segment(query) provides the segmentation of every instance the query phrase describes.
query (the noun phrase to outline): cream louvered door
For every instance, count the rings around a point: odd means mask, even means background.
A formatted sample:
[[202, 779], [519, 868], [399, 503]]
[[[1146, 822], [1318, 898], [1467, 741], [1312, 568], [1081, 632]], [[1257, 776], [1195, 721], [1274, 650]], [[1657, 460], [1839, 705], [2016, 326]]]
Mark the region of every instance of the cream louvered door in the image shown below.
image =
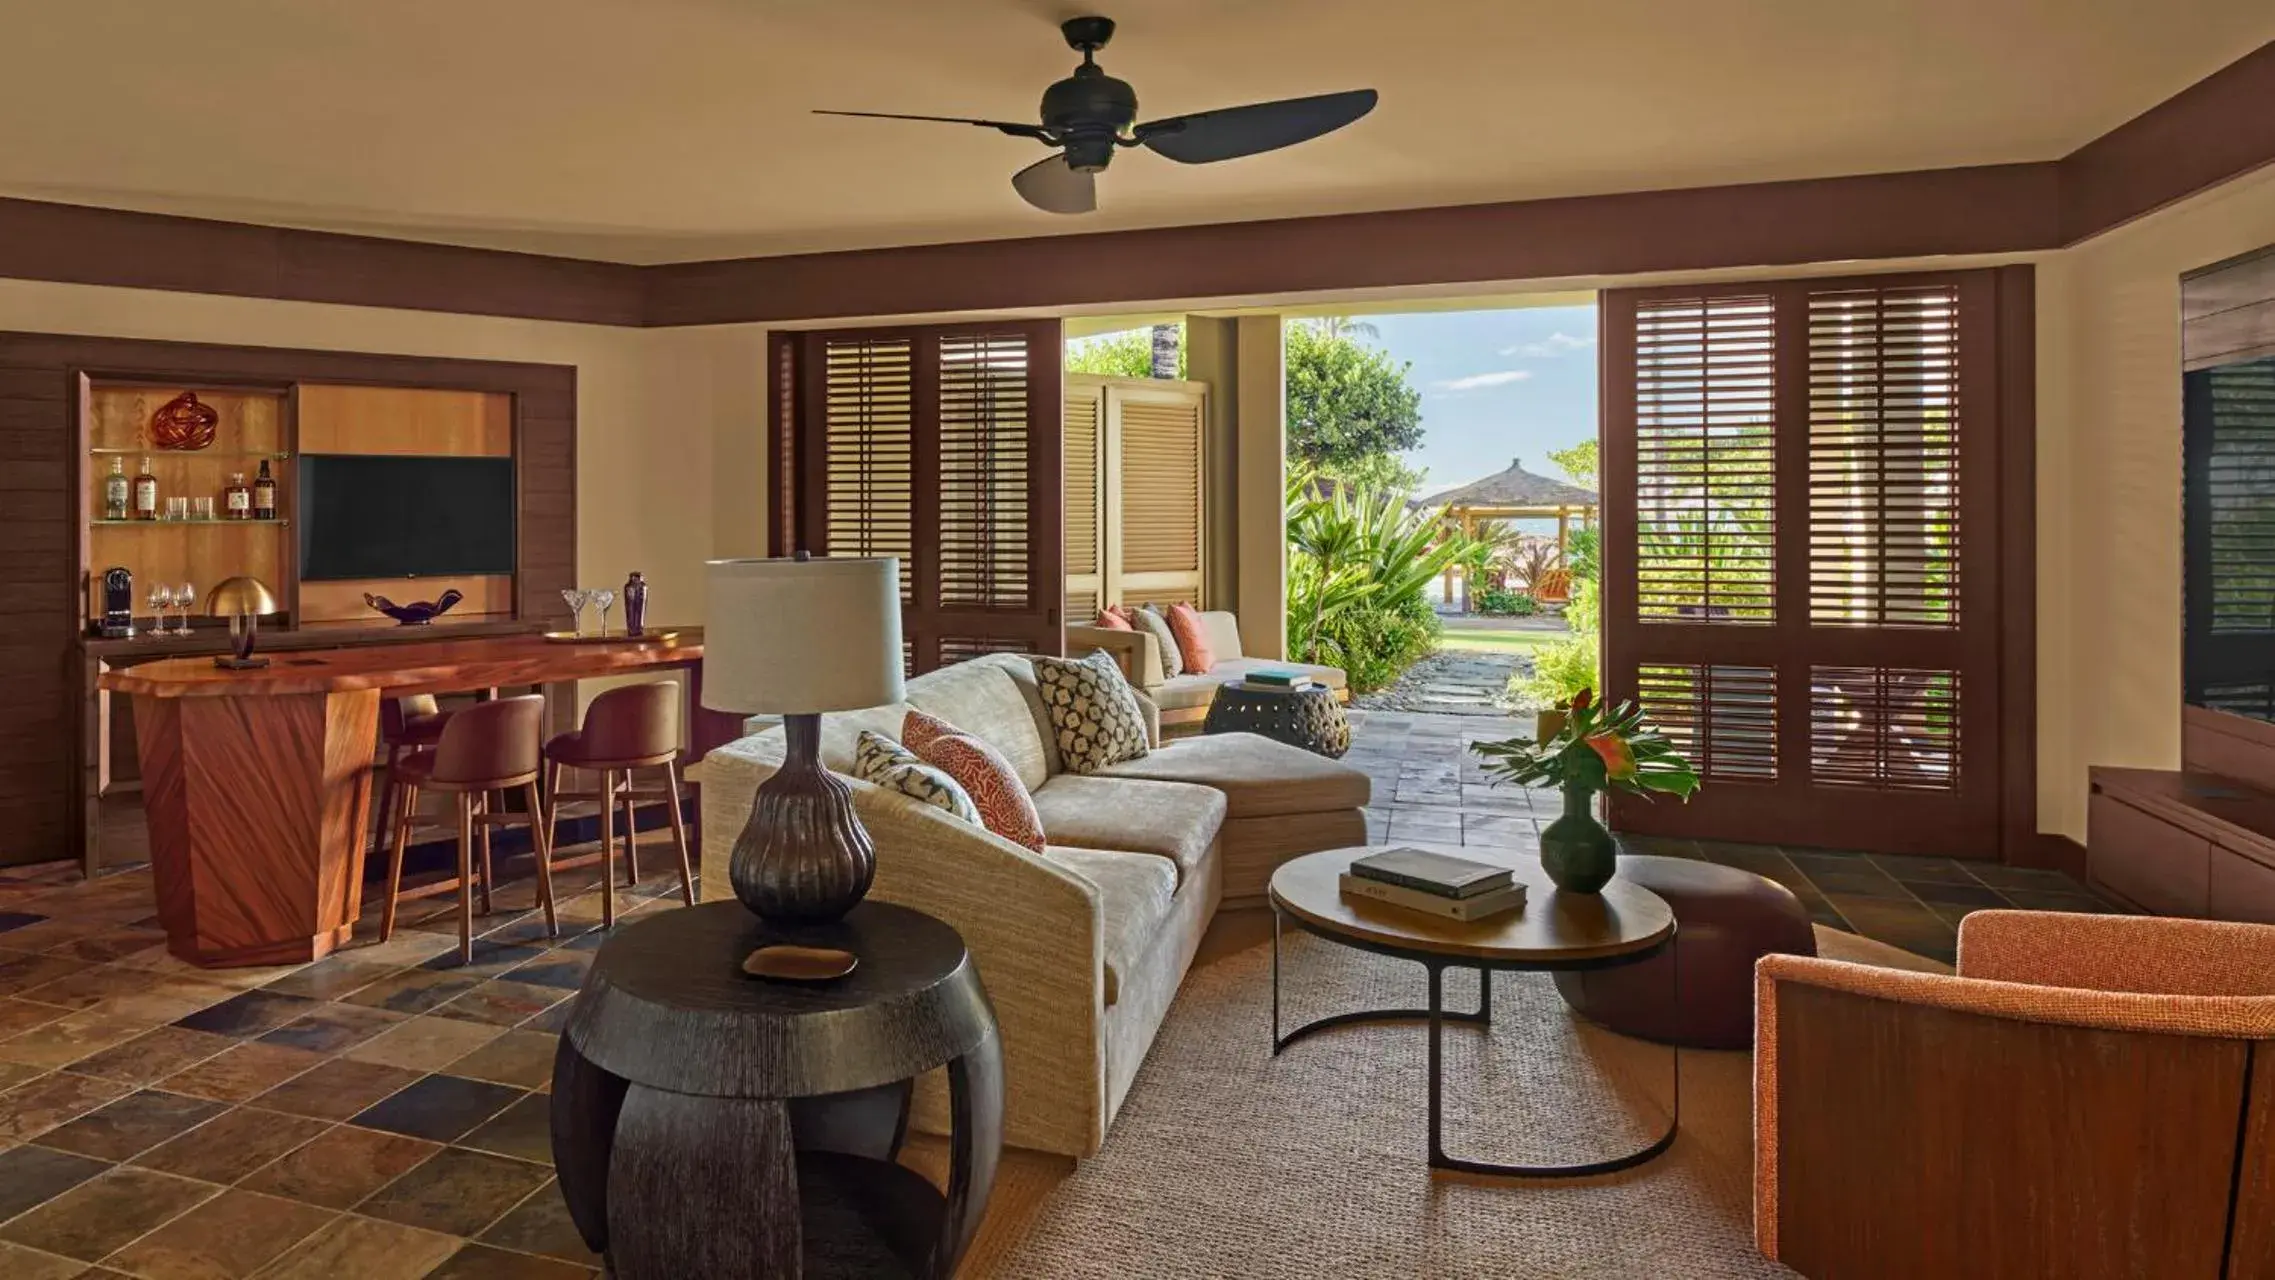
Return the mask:
[[1088, 620], [1101, 605], [1204, 601], [1203, 469], [1207, 387], [1195, 382], [1068, 375], [1064, 403], [1067, 551], [1066, 597], [1069, 618]]
[[2000, 368], [1997, 278], [1988, 272], [1615, 292], [1605, 295], [1605, 680], [1613, 696], [1634, 696], [1699, 766], [1706, 784], [1690, 805], [1617, 801], [1613, 814], [1621, 829], [1669, 835], [1987, 857], [2001, 849], [2002, 784], [1997, 489]]
[[909, 670], [919, 672], [992, 652], [1061, 652], [1060, 334], [1055, 321], [822, 332], [792, 335], [793, 355], [775, 354], [771, 403], [783, 424], [768, 454], [776, 467], [794, 468], [796, 504], [795, 549], [835, 556], [898, 556], [902, 562], [903, 632]]

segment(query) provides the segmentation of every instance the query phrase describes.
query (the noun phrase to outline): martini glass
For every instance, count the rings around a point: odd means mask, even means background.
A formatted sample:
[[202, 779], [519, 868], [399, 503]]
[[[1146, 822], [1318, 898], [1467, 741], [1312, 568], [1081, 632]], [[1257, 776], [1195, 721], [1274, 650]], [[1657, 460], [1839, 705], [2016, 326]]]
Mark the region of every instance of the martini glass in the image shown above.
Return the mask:
[[573, 634], [582, 636], [582, 614], [591, 599], [591, 593], [587, 590], [579, 588], [562, 588], [561, 595], [567, 605], [571, 608], [573, 617]]
[[600, 636], [606, 638], [608, 614], [616, 600], [618, 594], [612, 589], [596, 589], [591, 592], [592, 600], [600, 610]]

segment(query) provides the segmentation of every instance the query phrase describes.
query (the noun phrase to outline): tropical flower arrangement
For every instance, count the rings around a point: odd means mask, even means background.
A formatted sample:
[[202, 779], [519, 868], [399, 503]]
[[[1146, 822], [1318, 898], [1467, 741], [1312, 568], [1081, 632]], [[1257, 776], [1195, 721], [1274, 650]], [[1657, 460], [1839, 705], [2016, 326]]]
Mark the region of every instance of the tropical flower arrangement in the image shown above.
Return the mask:
[[1625, 701], [1607, 711], [1595, 701], [1591, 690], [1583, 689], [1563, 703], [1540, 713], [1534, 739], [1516, 738], [1472, 745], [1494, 779], [1528, 786], [1551, 784], [1563, 790], [1563, 814], [1540, 831], [1543, 869], [1561, 891], [1586, 894], [1598, 893], [1616, 872], [1617, 844], [1595, 816], [1593, 798], [1599, 791], [1616, 790], [1639, 795], [1667, 794], [1686, 799], [1701, 785], [1697, 772], [1659, 731], [1649, 726], [1635, 703]]
[[1668, 794], [1687, 799], [1701, 784], [1696, 772], [1659, 731], [1646, 724], [1640, 707], [1626, 701], [1606, 712], [1584, 688], [1567, 701], [1539, 713], [1534, 739], [1517, 738], [1472, 744], [1496, 779], [1526, 786], [1582, 787], [1590, 793], [1617, 790], [1639, 795]]

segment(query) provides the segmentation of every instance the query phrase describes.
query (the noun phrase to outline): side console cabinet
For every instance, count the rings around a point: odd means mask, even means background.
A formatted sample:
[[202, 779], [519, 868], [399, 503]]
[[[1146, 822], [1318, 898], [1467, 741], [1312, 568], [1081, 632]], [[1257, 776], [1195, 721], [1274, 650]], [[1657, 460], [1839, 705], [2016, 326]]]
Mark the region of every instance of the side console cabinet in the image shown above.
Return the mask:
[[2155, 914], [2275, 924], [2275, 793], [2227, 776], [2203, 772], [2097, 768], [2092, 770], [2088, 823], [2088, 878], [2095, 888], [2141, 910]]

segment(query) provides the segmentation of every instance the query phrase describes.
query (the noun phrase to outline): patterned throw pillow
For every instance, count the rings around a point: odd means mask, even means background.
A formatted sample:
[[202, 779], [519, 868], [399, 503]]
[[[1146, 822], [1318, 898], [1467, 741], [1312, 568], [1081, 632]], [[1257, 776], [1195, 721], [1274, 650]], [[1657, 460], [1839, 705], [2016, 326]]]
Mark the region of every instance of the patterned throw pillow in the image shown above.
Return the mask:
[[1168, 618], [1179, 649], [1184, 670], [1195, 673], [1206, 673], [1214, 667], [1216, 659], [1208, 643], [1202, 620], [1198, 611], [1190, 604], [1179, 602], [1170, 607]]
[[1040, 692], [1049, 713], [1066, 770], [1079, 774], [1091, 774], [1117, 763], [1147, 755], [1149, 745], [1143, 713], [1131, 688], [1110, 655], [1100, 650], [1079, 661], [1042, 656], [1032, 659]]
[[1155, 637], [1160, 652], [1163, 679], [1173, 678], [1185, 673], [1177, 640], [1167, 618], [1153, 606], [1149, 605], [1132, 613], [1132, 620]]
[[945, 721], [918, 710], [913, 709], [905, 714], [902, 729], [901, 743], [909, 750], [921, 756], [929, 743], [938, 737], [961, 732], [954, 726]]
[[1047, 846], [1041, 820], [1033, 801], [1011, 764], [995, 749], [977, 738], [951, 731], [929, 739], [918, 751], [924, 762], [942, 770], [966, 792], [977, 808], [982, 824], [992, 833], [1040, 853]]
[[927, 763], [903, 745], [871, 730], [862, 730], [857, 739], [854, 776], [922, 803], [936, 807], [975, 825], [985, 825], [977, 807], [969, 794], [947, 772]]

